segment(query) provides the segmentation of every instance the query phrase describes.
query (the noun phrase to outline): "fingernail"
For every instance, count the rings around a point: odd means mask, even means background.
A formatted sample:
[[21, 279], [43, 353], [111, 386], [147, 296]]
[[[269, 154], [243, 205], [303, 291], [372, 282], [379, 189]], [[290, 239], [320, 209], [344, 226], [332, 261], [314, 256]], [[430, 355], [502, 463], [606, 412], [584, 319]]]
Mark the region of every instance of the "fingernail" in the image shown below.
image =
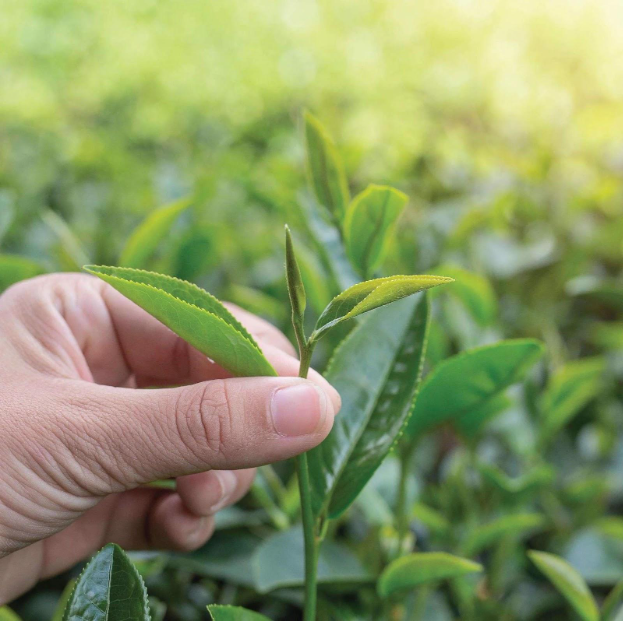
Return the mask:
[[223, 508], [228, 502], [232, 496], [236, 488], [237, 483], [237, 479], [235, 475], [232, 471], [213, 471], [213, 472], [217, 479], [220, 490], [220, 495], [218, 501], [211, 506], [209, 513], [212, 514]]
[[208, 517], [200, 517], [195, 524], [187, 534], [186, 539], [188, 544], [193, 545], [203, 534], [207, 523]]
[[322, 425], [327, 415], [330, 405], [329, 399], [321, 388], [308, 382], [298, 384], [278, 389], [272, 396], [271, 410], [274, 426], [279, 435], [293, 437], [311, 434], [318, 430]]

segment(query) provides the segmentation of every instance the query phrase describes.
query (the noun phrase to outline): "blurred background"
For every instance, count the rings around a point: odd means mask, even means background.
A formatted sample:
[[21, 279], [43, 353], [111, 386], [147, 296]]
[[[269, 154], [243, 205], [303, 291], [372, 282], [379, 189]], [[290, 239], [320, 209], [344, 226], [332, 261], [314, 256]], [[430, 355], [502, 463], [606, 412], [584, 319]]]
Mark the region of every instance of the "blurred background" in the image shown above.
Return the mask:
[[[266, 317], [289, 332], [283, 269], [283, 222], [289, 222], [299, 238], [314, 306], [320, 309], [334, 292], [309, 236], [299, 204], [306, 182], [300, 112], [307, 108], [320, 118], [334, 137], [355, 194], [372, 182], [394, 185], [411, 197], [383, 272], [424, 273], [444, 264], [468, 270], [480, 295], [476, 313], [452, 298], [437, 309], [428, 365], [461, 350], [503, 338], [529, 336], [544, 340], [549, 355], [529, 383], [528, 398], [501, 416], [480, 438], [482, 454], [517, 476], [538, 456], [547, 459], [555, 472], [544, 493], [532, 492], [518, 504], [546, 513], [554, 526], [538, 544], [567, 556], [598, 591], [621, 578], [621, 562], [603, 558], [621, 546], [622, 200], [622, 6], [615, 0], [438, 0], [434, 2], [390, 0], [169, 1], [5, 0], [0, 5], [0, 291], [16, 281], [45, 271], [76, 270], [85, 263], [116, 264], [133, 229], [156, 209], [187, 195], [193, 198], [143, 264], [147, 267], [185, 278]], [[583, 389], [547, 443], [535, 441], [535, 396], [554, 378]], [[446, 507], [429, 488], [455, 472], [423, 457], [422, 475], [415, 475], [415, 489], [450, 520], [461, 509]], [[19, 605], [30, 619], [46, 619], [57, 585], [40, 587]], [[536, 615], [511, 599], [504, 615]], [[191, 615], [183, 604], [170, 605], [168, 616]], [[533, 589], [550, 592], [533, 577]], [[328, 352], [320, 351], [318, 368]], [[512, 583], [521, 575], [506, 573]]]

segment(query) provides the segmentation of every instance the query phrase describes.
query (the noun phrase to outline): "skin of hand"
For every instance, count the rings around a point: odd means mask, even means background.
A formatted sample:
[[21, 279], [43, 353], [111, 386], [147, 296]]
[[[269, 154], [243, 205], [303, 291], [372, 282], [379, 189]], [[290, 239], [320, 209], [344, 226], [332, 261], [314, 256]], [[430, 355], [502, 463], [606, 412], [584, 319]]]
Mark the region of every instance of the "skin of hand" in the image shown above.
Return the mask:
[[[60, 573], [111, 541], [127, 549], [193, 550], [205, 543], [212, 533], [214, 512], [240, 499], [250, 487], [256, 466], [290, 458], [319, 444], [328, 434], [341, 403], [337, 392], [313, 370], [307, 380], [297, 378], [298, 366], [293, 347], [283, 334], [263, 320], [230, 305], [230, 310], [245, 324], [281, 377], [273, 378], [235, 378], [104, 282], [84, 274], [47, 275], [13, 285], [0, 298], [0, 604], [8, 602], [30, 588], [39, 580]], [[141, 487], [149, 481], [177, 477], [176, 491]]]

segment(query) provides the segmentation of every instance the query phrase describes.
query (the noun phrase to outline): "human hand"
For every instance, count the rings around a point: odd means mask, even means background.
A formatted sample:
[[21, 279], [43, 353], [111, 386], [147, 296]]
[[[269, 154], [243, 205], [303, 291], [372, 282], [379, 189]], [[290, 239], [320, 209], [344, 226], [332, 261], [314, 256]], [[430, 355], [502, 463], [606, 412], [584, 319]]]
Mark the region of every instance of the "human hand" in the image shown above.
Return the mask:
[[[127, 549], [163, 549], [190, 550], [201, 546], [212, 534], [214, 512], [242, 498], [252, 482], [255, 466], [285, 459], [317, 446], [329, 432], [341, 401], [336, 391], [315, 371], [306, 380], [295, 378], [299, 369], [292, 346], [282, 333], [261, 319], [234, 307], [230, 309], [252, 333], [281, 378], [233, 378], [143, 310], [98, 279], [84, 275], [68, 274], [38, 277], [13, 286], [0, 297], [0, 589], [0, 605], [18, 596], [39, 580], [57, 574], [112, 540]], [[152, 480], [177, 477], [177, 491], [140, 487]]]

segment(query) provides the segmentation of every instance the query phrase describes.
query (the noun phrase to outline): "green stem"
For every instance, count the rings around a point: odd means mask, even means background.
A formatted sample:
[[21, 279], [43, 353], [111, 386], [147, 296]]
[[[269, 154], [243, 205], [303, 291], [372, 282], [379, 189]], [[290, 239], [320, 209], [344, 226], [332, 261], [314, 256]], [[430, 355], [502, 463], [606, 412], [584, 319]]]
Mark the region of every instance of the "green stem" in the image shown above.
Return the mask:
[[398, 484], [396, 506], [397, 549], [394, 558], [401, 556], [403, 544], [407, 536], [409, 527], [409, 523], [407, 507], [407, 486], [408, 482], [409, 468], [411, 461], [411, 451], [400, 451], [400, 475]]
[[[312, 506], [307, 454], [303, 453], [295, 458], [295, 464], [299, 488], [304, 540], [305, 566], [305, 585], [304, 620], [311, 621], [316, 620], [317, 580], [317, 542], [314, 517]], [[300, 364], [299, 377], [307, 378], [314, 344], [310, 342], [304, 344], [300, 349]]]

